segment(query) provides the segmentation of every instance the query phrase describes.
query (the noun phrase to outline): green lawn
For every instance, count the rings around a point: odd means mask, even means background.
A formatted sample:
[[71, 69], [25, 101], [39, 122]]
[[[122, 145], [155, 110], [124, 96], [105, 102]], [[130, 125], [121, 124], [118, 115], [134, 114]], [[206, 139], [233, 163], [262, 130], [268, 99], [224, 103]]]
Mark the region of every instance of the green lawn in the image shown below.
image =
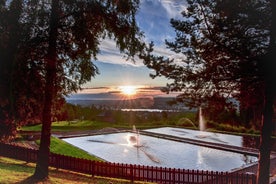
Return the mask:
[[[95, 130], [99, 130], [107, 127], [120, 128], [128, 129], [132, 129], [133, 124], [127, 124], [113, 123], [107, 122], [91, 121], [86, 120], [82, 121], [65, 121], [53, 122], [52, 125], [52, 132], [65, 132], [76, 131]], [[224, 133], [237, 134], [245, 135], [243, 134], [255, 135], [259, 135], [259, 131], [252, 129], [247, 129], [241, 126], [231, 126], [227, 124], [218, 124], [213, 122], [209, 122], [209, 126], [213, 127], [208, 129], [208, 131], [220, 132]], [[171, 126], [176, 126], [178, 125], [168, 124], [146, 124], [142, 123], [144, 124], [137, 124], [135, 125], [137, 129], [144, 129]], [[20, 127], [22, 128], [19, 130], [28, 131], [41, 131], [41, 124], [37, 125]], [[179, 126], [183, 128], [188, 128], [195, 129], [193, 126]]]
[[[72, 131], [85, 130], [94, 129], [99, 126], [99, 122], [89, 121], [79, 121], [75, 122], [69, 121], [61, 121], [59, 122], [53, 122], [52, 125], [52, 131]], [[40, 131], [42, 126], [41, 124], [37, 124], [39, 125], [29, 126], [25, 126], [20, 129], [20, 130], [27, 131]]]
[[[92, 130], [96, 130], [108, 127], [119, 128], [132, 128], [132, 126], [122, 124], [105, 122], [91, 121], [85, 120], [87, 121], [65, 121], [53, 122], [51, 127], [52, 132], [59, 131], [73, 131]], [[20, 130], [27, 131], [40, 131], [42, 126], [40, 123], [39, 125], [29, 126], [25, 126], [20, 128]]]
[[50, 150], [52, 153], [55, 153], [68, 156], [93, 160], [97, 160], [99, 161], [100, 159], [92, 155], [91, 155], [84, 151], [74, 146], [73, 146], [66, 142], [57, 138], [53, 137], [51, 137], [51, 141]]

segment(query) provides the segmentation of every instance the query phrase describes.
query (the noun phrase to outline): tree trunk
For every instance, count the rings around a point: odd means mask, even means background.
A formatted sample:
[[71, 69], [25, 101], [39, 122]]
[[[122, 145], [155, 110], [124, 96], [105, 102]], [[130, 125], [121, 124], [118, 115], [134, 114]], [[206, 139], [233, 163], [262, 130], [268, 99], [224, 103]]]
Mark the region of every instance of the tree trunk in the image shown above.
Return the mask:
[[274, 108], [276, 88], [276, 64], [274, 60], [276, 59], [276, 42], [275, 44], [276, 38], [276, 4], [275, 0], [271, 0], [272, 14], [271, 30], [270, 39], [270, 47], [269, 52], [267, 57], [264, 61], [265, 83], [265, 104], [263, 115], [263, 122], [261, 135], [260, 142], [260, 146], [259, 161], [257, 177], [258, 184], [269, 184], [270, 164], [270, 160], [271, 142], [271, 138], [274, 126], [273, 117], [274, 112]]
[[45, 60], [46, 62], [46, 77], [45, 92], [44, 90], [45, 95], [43, 112], [42, 117], [42, 126], [40, 144], [38, 155], [38, 158], [34, 175], [35, 178], [41, 180], [48, 178], [48, 173], [49, 159], [50, 149], [51, 127], [51, 111], [52, 105], [53, 100], [56, 95], [55, 86], [56, 74], [57, 54], [56, 49], [56, 45], [58, 30], [57, 31], [58, 25], [58, 0], [52, 0], [52, 6], [49, 29], [50, 30], [49, 35], [49, 41], [48, 52]]
[[263, 118], [263, 122], [261, 134], [259, 158], [258, 172], [257, 175], [258, 184], [269, 184], [270, 163], [271, 140], [271, 137], [273, 129], [273, 124], [272, 120], [273, 114], [273, 94], [271, 89], [267, 89], [270, 87], [268, 85], [266, 88], [265, 105]]

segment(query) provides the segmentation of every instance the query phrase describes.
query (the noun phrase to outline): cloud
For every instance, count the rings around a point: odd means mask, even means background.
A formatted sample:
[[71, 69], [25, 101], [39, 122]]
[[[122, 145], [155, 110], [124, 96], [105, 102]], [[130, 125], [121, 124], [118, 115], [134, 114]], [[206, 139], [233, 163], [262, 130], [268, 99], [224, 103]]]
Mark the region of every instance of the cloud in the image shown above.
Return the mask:
[[[124, 53], [120, 53], [118, 49], [116, 49], [116, 45], [114, 41], [112, 40], [104, 40], [101, 45], [101, 54], [98, 55], [98, 61], [105, 63], [115, 64], [119, 65], [123, 65], [125, 66], [129, 65], [133, 67], [144, 67], [143, 61], [141, 59], [137, 58], [135, 58], [135, 62], [129, 61], [131, 60], [126, 60], [126, 57], [122, 54]], [[172, 51], [165, 47], [165, 45], [155, 45], [154, 48], [154, 54], [159, 55], [157, 56], [162, 56], [166, 57], [170, 59], [175, 59], [176, 61], [180, 61], [183, 57], [183, 55], [182, 54], [178, 54]]]
[[[105, 87], [89, 88], [85, 88], [78, 92], [74, 94], [69, 95], [69, 96], [65, 98], [68, 100], [115, 100], [119, 99], [121, 100], [127, 97], [123, 94], [118, 86], [113, 86], [115, 87]], [[137, 86], [137, 94], [131, 97], [131, 98], [135, 99], [136, 98], [144, 98], [165, 97], [174, 97], [178, 94], [177, 93], [165, 94], [167, 93], [161, 92], [161, 87], [153, 87], [141, 86]]]
[[134, 62], [131, 60], [127, 60], [127, 56], [123, 53], [122, 54], [116, 46], [116, 45], [115, 41], [110, 39], [106, 39], [102, 41], [100, 47], [100, 53], [97, 57], [97, 60], [101, 62], [114, 64], [123, 65], [130, 65], [134, 67], [139, 67], [144, 66], [142, 61], [137, 58], [135, 58], [135, 62]]
[[187, 6], [186, 1], [180, 0], [160, 0], [160, 2], [166, 11], [169, 18], [179, 18], [183, 17], [181, 16], [181, 12], [186, 9]]
[[[97, 61], [91, 61], [99, 68], [100, 74], [83, 86], [89, 87], [94, 86], [105, 86], [134, 85], [139, 85], [164, 86], [169, 80], [162, 77], [155, 78], [154, 80], [149, 77], [150, 73], [154, 72], [146, 67], [143, 63], [143, 61], [136, 58], [136, 62], [128, 61], [125, 55], [119, 51], [113, 39], [105, 39], [101, 41], [100, 52], [97, 56]], [[136, 16], [137, 23], [141, 30], [145, 35], [144, 41], [148, 43], [152, 41], [155, 43], [154, 49], [155, 55], [164, 56], [171, 59], [173, 58], [177, 61], [181, 60], [183, 56], [167, 49], [165, 43], [165, 39], [170, 41], [174, 39], [175, 33], [170, 24], [170, 19], [179, 17], [183, 8], [185, 8], [185, 1], [181, 0], [141, 0], [141, 5], [137, 15]]]
[[82, 88], [82, 89], [77, 91], [78, 94], [90, 94], [101, 93], [105, 92], [104, 93], [109, 91], [109, 88], [107, 87], [97, 87], [93, 88]]
[[[158, 55], [165, 56], [169, 58], [180, 58], [177, 54], [167, 49], [164, 43], [165, 39], [172, 40], [175, 36], [174, 30], [173, 30], [169, 22], [171, 18], [176, 18], [181, 16], [181, 11], [185, 10], [186, 2], [182, 0], [142, 0], [141, 2], [139, 11], [136, 17], [139, 26], [142, 31], [145, 32], [145, 41], [148, 42], [153, 41], [155, 44], [155, 53]], [[105, 39], [101, 41], [100, 49], [100, 53], [97, 57], [98, 61], [102, 62], [115, 64], [122, 65], [130, 65], [134, 67], [140, 67], [144, 66], [142, 61], [136, 58], [136, 62], [128, 61], [126, 56], [122, 52], [121, 54], [119, 50], [116, 46], [116, 43], [111, 39]]]
[[106, 39], [102, 41], [100, 47], [100, 53], [97, 57], [98, 60], [104, 62], [116, 64], [123, 64], [121, 63], [132, 64], [132, 65], [134, 64], [128, 61], [126, 61], [126, 57], [122, 52], [121, 54], [119, 50], [116, 46], [116, 44], [114, 40], [108, 39]]
[[181, 13], [186, 7], [186, 1], [180, 0], [142, 0], [140, 6], [140, 8], [136, 17], [139, 27], [145, 32], [146, 36], [146, 41], [153, 41], [159, 45], [160, 44], [164, 44], [164, 40], [166, 39], [170, 39], [175, 36], [174, 35], [174, 31], [170, 24], [170, 22], [171, 18], [175, 18], [178, 19], [182, 17]]

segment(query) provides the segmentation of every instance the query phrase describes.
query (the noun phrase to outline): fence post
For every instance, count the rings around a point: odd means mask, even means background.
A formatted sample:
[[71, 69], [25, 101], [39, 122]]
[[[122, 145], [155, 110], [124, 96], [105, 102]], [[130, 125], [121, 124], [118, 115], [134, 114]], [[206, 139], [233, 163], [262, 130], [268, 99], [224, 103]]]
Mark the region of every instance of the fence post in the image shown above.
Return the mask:
[[172, 181], [173, 171], [170, 167], [169, 169], [169, 177], [170, 183]]
[[90, 160], [90, 165], [92, 177], [96, 176], [95, 175], [95, 160], [91, 161]]
[[130, 164], [130, 173], [131, 183], [134, 183], [134, 171], [133, 166], [134, 165]]
[[255, 184], [257, 183], [257, 178], [256, 174], [250, 176], [252, 176], [252, 183]]
[[219, 184], [219, 181], [218, 183], [219, 179], [219, 175], [218, 171], [215, 172], [216, 184]]

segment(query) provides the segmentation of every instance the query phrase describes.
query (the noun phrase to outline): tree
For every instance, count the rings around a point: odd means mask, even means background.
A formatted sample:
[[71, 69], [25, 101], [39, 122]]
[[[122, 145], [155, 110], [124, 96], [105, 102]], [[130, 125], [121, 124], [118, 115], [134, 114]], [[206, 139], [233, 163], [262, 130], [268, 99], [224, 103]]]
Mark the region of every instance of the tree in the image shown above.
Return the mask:
[[[98, 70], [91, 60], [95, 59], [100, 50], [100, 44], [103, 39], [107, 38], [115, 41], [119, 50], [127, 55], [129, 59], [133, 59], [135, 54], [143, 48], [143, 44], [139, 41], [142, 36], [135, 22], [135, 14], [139, 5], [139, 0], [102, 0], [84, 1], [64, 0], [60, 1], [56, 0], [49, 1], [37, 0], [14, 0], [12, 1], [0, 1], [0, 27], [1, 31], [0, 36], [0, 52], [1, 64], [0, 71], [1, 79], [0, 83], [1, 87], [0, 102], [1, 109], [0, 116], [0, 125], [6, 127], [10, 127], [11, 131], [15, 131], [18, 126], [18, 122], [28, 122], [27, 116], [33, 119], [36, 115], [42, 122], [41, 138], [36, 169], [34, 174], [34, 178], [41, 179], [47, 178], [48, 174], [49, 156], [49, 150], [51, 131], [51, 122], [54, 114], [54, 108], [59, 107], [62, 101], [62, 96], [79, 89], [81, 85], [90, 80], [94, 76], [98, 74]], [[11, 19], [4, 19], [9, 15]]]
[[[166, 40], [166, 46], [173, 51], [183, 56], [181, 60], [175, 60], [154, 54], [153, 43], [148, 47], [147, 52], [141, 56], [148, 67], [153, 69], [157, 72], [151, 77], [163, 76], [174, 81], [165, 88], [166, 92], [175, 91], [181, 91], [181, 95], [177, 97], [178, 100], [193, 106], [207, 105], [210, 100], [234, 97], [240, 100], [242, 105], [246, 103], [250, 105], [259, 105], [264, 109], [263, 116], [259, 163], [258, 180], [259, 183], [268, 183], [269, 179], [269, 162], [271, 134], [273, 127], [273, 106], [275, 99], [275, 61], [273, 61], [276, 52], [275, 47], [275, 28], [276, 24], [275, 19], [275, 2], [269, 0], [261, 1], [249, 0], [245, 1], [237, 0], [213, 0], [209, 1], [205, 0], [187, 0], [187, 9], [182, 12], [183, 20], [178, 20], [172, 19], [171, 24], [176, 32], [176, 39], [172, 42]], [[262, 100], [258, 102], [254, 101], [256, 97]]]
[[0, 128], [0, 141], [9, 141], [15, 136], [17, 128], [24, 124], [38, 122], [40, 118], [42, 96], [40, 91], [42, 82], [42, 76], [39, 71], [37, 63], [33, 63], [29, 60], [27, 60], [27, 52], [28, 48], [23, 39], [27, 37], [25, 29], [22, 25], [21, 18], [22, 20], [22, 14], [24, 10], [23, 1], [19, 0], [15, 0], [11, 1], [1, 1], [0, 4], [0, 78]]
[[131, 57], [143, 47], [139, 39], [141, 35], [136, 25], [134, 16], [138, 6], [138, 1], [117, 1], [113, 0], [97, 1], [73, 1], [69, 0], [63, 1], [54, 0], [49, 4], [45, 5], [43, 1], [38, 1], [38, 5], [42, 6], [40, 10], [45, 12], [44, 19], [45, 23], [39, 26], [43, 35], [42, 40], [37, 46], [44, 45], [46, 51], [41, 59], [45, 65], [45, 77], [44, 104], [42, 116], [42, 123], [41, 140], [40, 144], [37, 164], [34, 177], [42, 180], [48, 176], [49, 155], [49, 151], [51, 128], [51, 109], [53, 105], [53, 100], [58, 94], [64, 90], [70, 91], [78, 89], [78, 87], [87, 81], [98, 72], [97, 69], [90, 60], [92, 55], [95, 59], [99, 49], [100, 40], [107, 37], [115, 40], [120, 51], [124, 52]]
[[[9, 137], [15, 130], [15, 125], [9, 122], [14, 121], [13, 111], [14, 107], [14, 103], [12, 92], [11, 92], [13, 87], [12, 83], [8, 83], [8, 81], [11, 81], [13, 76], [11, 71], [15, 64], [15, 60], [14, 56], [17, 51], [16, 47], [18, 44], [16, 39], [20, 36], [16, 32], [18, 25], [19, 16], [22, 8], [19, 3], [12, 1], [10, 7], [9, 11], [5, 6], [5, 2], [1, 2], [1, 10], [0, 14], [1, 18], [1, 22], [0, 26], [1, 32], [0, 36], [1, 40], [0, 51], [1, 62], [0, 73], [0, 86], [1, 92], [0, 96], [1, 100], [0, 104], [1, 108], [0, 117], [1, 125], [0, 123], [1, 129], [1, 139], [5, 139]], [[9, 17], [9, 19], [5, 21], [4, 17]], [[2, 131], [7, 130], [9, 131]]]

